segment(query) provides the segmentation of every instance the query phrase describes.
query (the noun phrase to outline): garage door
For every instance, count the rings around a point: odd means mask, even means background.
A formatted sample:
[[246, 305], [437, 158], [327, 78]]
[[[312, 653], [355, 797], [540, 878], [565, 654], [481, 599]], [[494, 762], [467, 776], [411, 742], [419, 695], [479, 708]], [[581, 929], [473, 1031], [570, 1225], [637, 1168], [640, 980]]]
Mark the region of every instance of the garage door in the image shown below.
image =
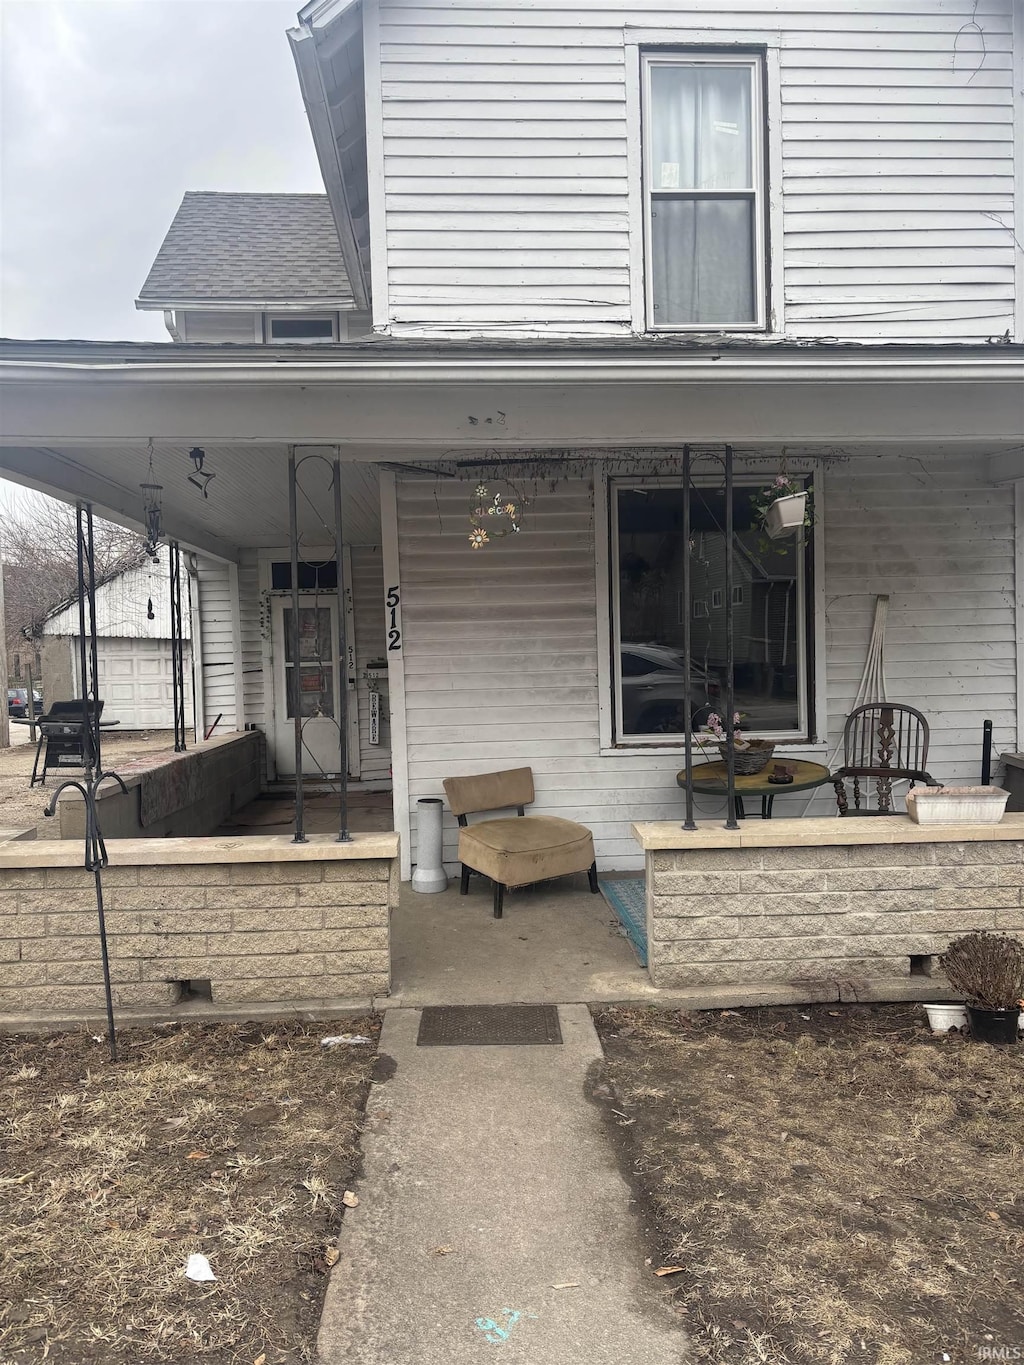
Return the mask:
[[[98, 670], [99, 692], [104, 701], [103, 720], [118, 720], [122, 729], [173, 729], [173, 684], [170, 640], [122, 639], [108, 637], [98, 642]], [[185, 716], [187, 726], [193, 723], [190, 647], [185, 643]]]

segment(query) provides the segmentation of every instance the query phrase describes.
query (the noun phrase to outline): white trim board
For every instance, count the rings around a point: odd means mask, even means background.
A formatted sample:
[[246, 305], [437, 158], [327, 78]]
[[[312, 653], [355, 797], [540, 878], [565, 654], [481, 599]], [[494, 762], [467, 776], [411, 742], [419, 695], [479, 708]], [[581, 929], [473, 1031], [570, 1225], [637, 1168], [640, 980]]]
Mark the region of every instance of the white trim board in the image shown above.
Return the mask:
[[396, 608], [397, 649], [392, 647], [396, 642], [389, 638], [387, 651], [389, 702], [391, 721], [391, 740], [393, 816], [395, 826], [400, 836], [400, 875], [403, 880], [411, 880], [411, 822], [404, 655], [402, 636], [400, 559], [396, 480], [394, 472], [383, 469], [380, 474], [382, 553], [383, 560], [386, 624], [390, 626], [390, 610], [388, 601], [392, 588], [397, 588], [399, 599]]
[[379, 0], [363, 0], [362, 10], [363, 28], [364, 106], [367, 159], [367, 191], [370, 243], [370, 263], [371, 325], [374, 331], [387, 332], [390, 326], [390, 313], [385, 178], [384, 124]]
[[1014, 570], [1015, 604], [1016, 672], [1016, 751], [1024, 751], [1024, 478], [1014, 483]]

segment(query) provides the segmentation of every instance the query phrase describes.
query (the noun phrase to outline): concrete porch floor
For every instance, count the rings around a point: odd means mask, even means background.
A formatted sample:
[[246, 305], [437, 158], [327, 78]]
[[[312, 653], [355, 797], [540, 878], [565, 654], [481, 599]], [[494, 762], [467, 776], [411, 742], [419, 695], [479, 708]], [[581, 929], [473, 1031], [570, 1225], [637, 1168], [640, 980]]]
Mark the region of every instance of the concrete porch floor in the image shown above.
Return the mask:
[[[295, 814], [294, 796], [265, 793], [233, 814], [231, 819], [215, 831], [215, 837], [289, 834], [293, 830]], [[349, 831], [358, 833], [385, 832], [393, 829], [393, 807], [391, 791], [349, 791]], [[304, 826], [306, 834], [324, 834], [338, 831], [338, 794], [307, 794], [304, 803]]]
[[658, 996], [603, 896], [590, 894], [585, 874], [506, 893], [503, 919], [493, 918], [490, 884], [474, 876], [468, 897], [460, 896], [456, 878], [443, 893], [423, 894], [404, 883], [392, 922], [392, 991], [387, 1007], [463, 1004], [601, 1002], [650, 998]]

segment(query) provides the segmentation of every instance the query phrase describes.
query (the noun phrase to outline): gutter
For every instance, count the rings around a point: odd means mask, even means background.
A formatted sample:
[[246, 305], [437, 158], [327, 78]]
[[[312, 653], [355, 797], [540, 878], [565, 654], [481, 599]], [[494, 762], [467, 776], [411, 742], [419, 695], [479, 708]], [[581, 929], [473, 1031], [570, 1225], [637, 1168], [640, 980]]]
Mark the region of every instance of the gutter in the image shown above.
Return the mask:
[[277, 313], [308, 313], [312, 311], [358, 311], [351, 296], [346, 295], [282, 300], [263, 300], [251, 298], [228, 299], [176, 298], [154, 300], [138, 297], [133, 304], [138, 311], [199, 311], [204, 312], [247, 311], [261, 311]]
[[528, 384], [815, 383], [1011, 383], [1021, 386], [1022, 431], [1024, 435], [1024, 356], [992, 353], [947, 357], [792, 354], [785, 356], [710, 352], [687, 356], [437, 357], [386, 358], [366, 355], [286, 356], [275, 353], [263, 357], [185, 356], [168, 345], [166, 361], [89, 358], [60, 360], [0, 357], [0, 383], [64, 382], [216, 385], [313, 386], [346, 384], [415, 385], [490, 383]]

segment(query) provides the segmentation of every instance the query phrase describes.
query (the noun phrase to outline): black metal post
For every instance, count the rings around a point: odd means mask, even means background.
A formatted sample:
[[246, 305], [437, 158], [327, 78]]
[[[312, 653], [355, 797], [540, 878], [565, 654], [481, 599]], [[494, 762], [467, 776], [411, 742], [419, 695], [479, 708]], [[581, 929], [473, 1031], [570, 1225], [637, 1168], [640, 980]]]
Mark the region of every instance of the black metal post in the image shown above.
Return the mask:
[[82, 761], [85, 765], [86, 779], [91, 777], [96, 759], [93, 750], [93, 725], [89, 713], [89, 641], [86, 636], [86, 602], [89, 580], [86, 565], [86, 502], [75, 502], [75, 526], [76, 552], [78, 559], [78, 684], [82, 694]]
[[103, 897], [101, 865], [97, 864], [93, 870], [96, 902], [98, 916], [108, 1033], [111, 1061], [115, 1063], [118, 1059], [118, 1054], [112, 998], [112, 994]]
[[991, 785], [991, 769], [993, 738], [993, 723], [991, 719], [986, 719], [983, 723], [983, 740], [981, 774], [981, 785], [986, 786]]
[[685, 792], [685, 815], [684, 830], [695, 830], [692, 760], [693, 754], [692, 725], [691, 626], [692, 578], [691, 549], [691, 451], [688, 443], [683, 450], [683, 532], [684, 546], [683, 569], [683, 630], [684, 673], [683, 680]]
[[184, 687], [184, 657], [180, 546], [175, 540], [168, 545], [169, 559], [172, 662], [172, 699], [175, 737], [174, 744], [175, 752], [183, 752], [186, 748], [186, 733]]
[[727, 785], [727, 829], [738, 829], [736, 811], [734, 718], [735, 708], [734, 671], [734, 606], [733, 602], [734, 558], [733, 459], [733, 450], [730, 444], [725, 446], [725, 600], [726, 654], [726, 712], [725, 717]]
[[94, 530], [92, 503], [86, 503], [87, 556], [87, 577], [89, 624], [90, 699], [91, 742], [96, 774], [102, 773], [99, 691], [95, 559]]
[[85, 780], [61, 783], [52, 795], [45, 812], [50, 818], [54, 815], [60, 795], [68, 787], [74, 787], [81, 793], [85, 808], [85, 836], [84, 865], [94, 876], [110, 1054], [114, 1063], [118, 1058], [102, 886], [102, 869], [109, 861], [99, 825], [96, 801], [98, 789], [108, 778], [117, 781], [125, 793], [125, 783], [115, 774], [104, 774], [101, 761], [94, 530], [92, 504], [77, 502], [76, 509], [78, 590], [79, 610], [79, 659], [82, 700], [82, 749]]
[[334, 523], [338, 628], [339, 756], [339, 825], [338, 842], [351, 842], [351, 836], [348, 827], [348, 804], [347, 791], [348, 769], [348, 669], [346, 619], [346, 587], [344, 576], [341, 465], [340, 458], [336, 456], [333, 462]]
[[[294, 447], [289, 447], [288, 466], [289, 529], [291, 565], [292, 628], [292, 667], [296, 790], [295, 799], [295, 832], [293, 842], [302, 843], [307, 842], [304, 830], [304, 807], [301, 696], [301, 667], [300, 660], [301, 644], [300, 623], [298, 519], [297, 514], [297, 473]], [[288, 670], [285, 664], [285, 681], [287, 694]]]

